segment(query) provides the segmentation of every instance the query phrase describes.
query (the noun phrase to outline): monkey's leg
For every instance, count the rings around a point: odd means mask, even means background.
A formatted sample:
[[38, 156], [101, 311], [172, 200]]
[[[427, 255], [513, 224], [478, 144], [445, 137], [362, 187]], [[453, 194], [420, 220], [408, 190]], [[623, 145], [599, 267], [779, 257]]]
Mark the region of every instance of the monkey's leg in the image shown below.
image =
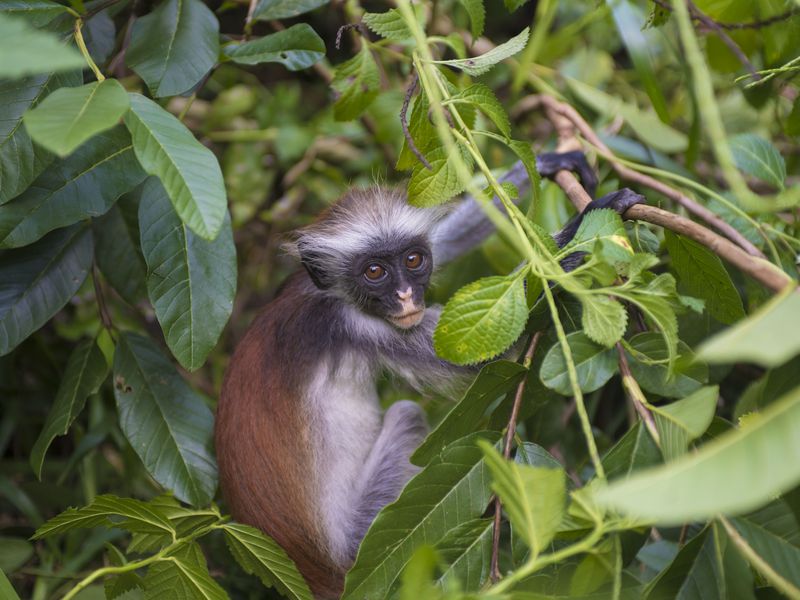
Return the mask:
[[593, 201], [587, 205], [581, 213], [575, 216], [559, 231], [552, 235], [558, 246], [560, 248], [567, 244], [574, 236], [578, 229], [583, 219], [584, 215], [593, 210], [602, 209], [612, 209], [621, 215], [625, 213], [627, 209], [636, 204], [645, 202], [645, 198], [641, 195], [627, 188], [622, 188]]
[[378, 512], [386, 505], [395, 500], [408, 480], [420, 470], [409, 462], [409, 457], [429, 432], [423, 409], [413, 401], [404, 400], [396, 402], [389, 407], [384, 416], [383, 427], [375, 442], [363, 469], [358, 494], [355, 501], [351, 531], [349, 537], [349, 548], [351, 557], [355, 558], [358, 547], [366, 532]]

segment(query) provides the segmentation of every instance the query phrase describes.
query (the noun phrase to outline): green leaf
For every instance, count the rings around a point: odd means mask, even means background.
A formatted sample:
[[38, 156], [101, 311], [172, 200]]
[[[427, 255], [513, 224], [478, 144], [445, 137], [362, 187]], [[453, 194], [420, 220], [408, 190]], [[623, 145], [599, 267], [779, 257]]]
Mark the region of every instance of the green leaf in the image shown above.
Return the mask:
[[[408, 122], [409, 133], [419, 151], [425, 156], [440, 143], [434, 125], [428, 117], [429, 105], [427, 98], [424, 94], [419, 94], [415, 99]], [[408, 170], [420, 166], [419, 160], [409, 147], [405, 137], [403, 143], [396, 166], [397, 170]]]
[[56, 35], [31, 28], [22, 18], [8, 16], [0, 12], [0, 55], [3, 59], [0, 63], [0, 78], [16, 79], [24, 76], [72, 70], [87, 67], [83, 57], [73, 48], [62, 43]]
[[[365, 25], [371, 30], [382, 37], [390, 40], [401, 41], [413, 38], [413, 34], [406, 25], [403, 17], [397, 9], [390, 9], [386, 12], [380, 13], [364, 13], [362, 20]], [[421, 5], [413, 5], [415, 15], [421, 27], [424, 29], [425, 14]]]
[[786, 134], [792, 136], [800, 136], [800, 97], [794, 99], [794, 103], [785, 123], [784, 128]]
[[120, 335], [115, 355], [114, 368], [115, 396], [119, 413], [120, 428], [152, 477], [166, 488], [174, 491], [176, 497], [195, 506], [208, 504], [213, 497], [217, 483], [217, 468], [212, 449], [213, 415], [205, 403], [184, 381], [151, 340], [136, 334], [124, 333]]
[[56, 396], [41, 432], [30, 453], [30, 463], [37, 478], [41, 479], [42, 466], [48, 447], [56, 436], [66, 434], [74, 420], [82, 410], [87, 397], [97, 391], [109, 373], [110, 367], [100, 349], [93, 340], [85, 340], [76, 347], [69, 359]]
[[470, 21], [470, 30], [473, 40], [477, 39], [483, 34], [485, 23], [485, 13], [486, 13], [483, 0], [459, 0], [459, 3], [464, 7], [468, 14]]
[[91, 137], [116, 125], [129, 107], [129, 100], [126, 91], [116, 79], [107, 79], [75, 88], [64, 88], [58, 89], [48, 96], [35, 108], [25, 113], [24, 118], [25, 127], [34, 141], [60, 156], [66, 156]]
[[565, 511], [566, 495], [566, 474], [562, 468], [555, 468], [527, 466], [504, 460], [498, 452], [488, 443], [481, 440], [480, 445], [493, 480], [492, 488], [501, 500], [516, 535], [521, 536], [531, 550], [533, 557], [537, 556], [549, 545], [558, 529]]
[[473, 434], [450, 445], [435, 459], [407, 484], [399, 498], [379, 513], [361, 544], [355, 564], [347, 574], [343, 600], [351, 600], [389, 595], [396, 586], [398, 576], [416, 548], [425, 544], [435, 544], [456, 526], [481, 516], [485, 510], [491, 496], [488, 481], [488, 473], [480, 450], [475, 442], [480, 439], [497, 440], [500, 434], [484, 432]]
[[800, 336], [786, 334], [797, 330], [800, 326], [800, 295], [795, 290], [794, 286], [790, 286], [742, 321], [707, 340], [698, 350], [698, 358], [711, 363], [730, 363], [744, 361], [753, 362], [765, 367], [777, 367], [800, 353]]
[[678, 398], [686, 396], [698, 390], [708, 379], [708, 365], [695, 359], [695, 355], [683, 341], [678, 342], [679, 357], [674, 364], [671, 371], [668, 363], [669, 354], [662, 336], [652, 331], [634, 335], [628, 342], [635, 352], [628, 355], [632, 374], [642, 388], [651, 393], [662, 396]]
[[763, 560], [781, 577], [788, 581], [796, 588], [800, 588], [800, 548], [791, 544], [774, 533], [752, 521], [747, 517], [747, 516], [731, 519], [732, 525], [759, 557]]
[[66, 226], [87, 218], [104, 214], [118, 198], [141, 182], [145, 175], [135, 159], [130, 137], [124, 127], [120, 126], [96, 136], [68, 157], [57, 161], [41, 174], [25, 192], [10, 202], [0, 206], [0, 248], [12, 248], [30, 244], [54, 229]]
[[90, 230], [82, 225], [54, 232], [33, 245], [17, 250], [0, 253], [0, 279], [3, 283], [3, 292], [0, 298], [0, 356], [7, 354], [32, 333], [41, 327], [70, 300], [86, 278], [91, 264], [92, 254], [92, 238]]
[[439, 356], [455, 364], [463, 365], [477, 363], [499, 355], [510, 347], [520, 336], [525, 326], [528, 311], [524, 287], [524, 279], [517, 274], [506, 276], [497, 276], [482, 278], [462, 288], [448, 301], [441, 315], [433, 337], [435, 350]]
[[786, 166], [783, 157], [771, 143], [758, 135], [750, 133], [735, 135], [729, 141], [730, 147], [737, 165], [739, 169], [748, 174], [774, 186], [779, 189], [783, 189], [786, 176]]
[[661, 452], [641, 422], [637, 422], [602, 458], [602, 462], [609, 480], [628, 475], [637, 470], [660, 463], [662, 458]]
[[516, 387], [527, 372], [523, 366], [510, 361], [500, 360], [484, 366], [462, 398], [427, 437], [411, 457], [411, 462], [419, 466], [424, 466], [440, 452], [444, 446], [478, 429], [485, 412], [494, 401]]
[[[579, 386], [582, 391], [588, 393], [601, 387], [618, 371], [618, 360], [616, 350], [604, 348], [591, 340], [580, 330], [567, 335], [568, 342], [577, 373]], [[560, 343], [555, 343], [548, 351], [544, 359], [540, 373], [540, 377], [545, 386], [565, 396], [572, 396], [572, 389], [570, 384], [567, 366]]]
[[684, 454], [687, 450], [690, 442], [700, 437], [706, 430], [714, 417], [719, 391], [717, 386], [703, 387], [685, 398], [667, 405], [655, 406], [650, 406], [660, 438], [662, 451], [666, 460], [673, 460]]
[[590, 339], [599, 344], [609, 348], [615, 345], [623, 336], [627, 327], [627, 312], [622, 304], [614, 299], [604, 295], [590, 294], [582, 294], [578, 297], [582, 305], [582, 324], [584, 332]]
[[[508, 144], [509, 147], [523, 163], [529, 178], [532, 194], [532, 199], [531, 210], [540, 203], [541, 187], [542, 180], [540, 175], [536, 166], [536, 157], [528, 142], [515, 140], [510, 140]], [[553, 240], [548, 234], [545, 238]]]
[[173, 535], [175, 531], [169, 521], [145, 502], [131, 498], [122, 498], [112, 495], [100, 495], [84, 508], [70, 508], [51, 519], [37, 529], [32, 539], [39, 539], [53, 535], [59, 535], [78, 528], [107, 527], [118, 527], [132, 532]]
[[686, 522], [707, 520], [718, 514], [739, 514], [761, 505], [800, 482], [800, 461], [786, 459], [800, 454], [800, 387], [796, 389], [756, 416], [752, 416], [742, 428], [724, 433], [699, 449], [661, 467], [638, 472], [625, 480], [619, 480], [596, 493], [597, 502], [633, 517], [662, 524], [678, 525]]
[[[149, 501], [148, 505], [167, 519], [175, 530], [178, 537], [185, 537], [193, 531], [216, 522], [220, 520], [220, 514], [214, 505], [211, 509], [199, 510], [189, 509], [181, 506], [171, 494], [163, 494]], [[172, 542], [171, 536], [162, 532], [152, 533], [136, 532], [132, 537], [131, 541], [126, 550], [128, 554], [151, 554]]]
[[144, 80], [154, 97], [172, 96], [185, 93], [199, 83], [216, 63], [219, 53], [219, 23], [213, 12], [200, 0], [165, 0], [150, 13], [136, 20], [132, 29], [130, 44], [125, 55], [126, 64]]
[[125, 122], [131, 133], [136, 156], [146, 172], [159, 178], [179, 216], [194, 232], [206, 239], [213, 240], [222, 226], [227, 206], [225, 190], [218, 161], [212, 152], [195, 139], [191, 132], [176, 118], [154, 102], [138, 94], [131, 94], [131, 110], [125, 115]]
[[5, 574], [1, 569], [0, 571], [0, 595], [6, 600], [20, 600], [19, 597], [11, 584]]
[[54, 157], [42, 147], [34, 145], [22, 121], [25, 111], [36, 106], [54, 89], [82, 84], [82, 76], [80, 71], [70, 71], [65, 73], [38, 75], [19, 80], [0, 80], [0, 106], [3, 106], [4, 115], [0, 123], [0, 205], [22, 193], [47, 166]]
[[335, 120], [340, 121], [352, 120], [360, 116], [378, 95], [380, 84], [380, 77], [377, 65], [367, 44], [363, 44], [357, 55], [337, 66], [331, 85], [339, 95], [333, 107]]
[[283, 30], [255, 40], [227, 45], [224, 49], [224, 54], [236, 63], [250, 65], [271, 62], [276, 62], [282, 64], [291, 71], [298, 71], [309, 67], [323, 59], [326, 51], [324, 42], [314, 30], [306, 23], [300, 23]]
[[447, 566], [438, 578], [437, 583], [440, 587], [444, 587], [448, 581], [454, 580], [459, 582], [465, 591], [478, 591], [489, 576], [490, 570], [493, 527], [493, 519], [475, 519], [463, 523], [448, 531], [442, 539], [436, 543], [435, 547], [441, 559]]
[[258, 0], [253, 16], [256, 20], [270, 20], [291, 18], [315, 9], [326, 4], [328, 4], [329, 0]]
[[218, 583], [212, 579], [205, 561], [202, 551], [196, 541], [184, 545], [164, 559], [159, 560], [150, 566], [143, 580], [145, 591], [144, 600], [228, 600], [228, 595]]
[[510, 136], [510, 123], [504, 108], [490, 88], [483, 84], [473, 84], [452, 97], [450, 102], [454, 104], [464, 103], [472, 105], [483, 112], [491, 120], [504, 136]]
[[228, 546], [235, 559], [246, 572], [257, 575], [265, 586], [274, 587], [285, 597], [295, 600], [311, 600], [312, 596], [307, 584], [283, 549], [276, 542], [253, 527], [236, 523], [226, 523], [223, 528]]
[[432, 61], [438, 64], [444, 64], [461, 70], [471, 76], [478, 76], [487, 72], [496, 64], [516, 54], [522, 50], [527, 43], [529, 35], [529, 27], [526, 27], [521, 33], [504, 43], [499, 45], [482, 55], [475, 57], [464, 59], [459, 59], [436, 61]]
[[28, 23], [38, 28], [44, 26], [56, 17], [65, 13], [67, 9], [67, 7], [50, 0], [0, 0], [0, 13], [9, 16], [14, 16], [22, 18]]
[[466, 163], [467, 167], [472, 167], [473, 159], [466, 149], [459, 145], [457, 153], [448, 153], [443, 146], [438, 147], [425, 154], [432, 169], [429, 169], [415, 159], [414, 168], [407, 189], [409, 203], [418, 207], [429, 207], [441, 204], [464, 191], [465, 187], [458, 174], [457, 165], [459, 160]]
[[[0, 536], [0, 573], [5, 572], [13, 572], [26, 563], [34, 553], [34, 546], [26, 539], [16, 537]], [[0, 586], [0, 591], [2, 591], [2, 586]], [[0, 594], [0, 597], [5, 597]]]
[[597, 209], [585, 214], [575, 235], [568, 245], [562, 250], [561, 255], [565, 256], [574, 252], [586, 252], [599, 254], [602, 259], [616, 268], [618, 272], [625, 272], [620, 265], [627, 265], [632, 261], [634, 253], [621, 218], [617, 212], [611, 209]]
[[225, 220], [219, 234], [213, 241], [204, 240], [190, 231], [175, 212], [160, 182], [151, 176], [143, 185], [139, 207], [139, 219], [142, 251], [148, 267], [147, 280], [148, 293], [170, 349], [182, 366], [191, 371], [199, 368], [215, 345], [232, 311], [237, 279], [236, 255], [229, 217]]
[[665, 229], [665, 242], [671, 258], [671, 265], [679, 277], [682, 285], [688, 294], [703, 299], [710, 315], [722, 323], [732, 324], [745, 316], [741, 298], [718, 256], [699, 243]]

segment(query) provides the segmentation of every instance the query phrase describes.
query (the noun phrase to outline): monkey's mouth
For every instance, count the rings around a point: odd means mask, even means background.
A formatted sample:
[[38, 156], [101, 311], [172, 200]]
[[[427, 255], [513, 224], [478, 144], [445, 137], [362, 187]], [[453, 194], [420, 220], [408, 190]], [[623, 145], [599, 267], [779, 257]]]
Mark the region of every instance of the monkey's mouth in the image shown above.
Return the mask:
[[387, 317], [390, 322], [399, 328], [404, 329], [410, 328], [418, 324], [422, 320], [425, 310], [424, 306], [421, 308], [415, 309], [409, 312], [399, 315], [389, 316]]

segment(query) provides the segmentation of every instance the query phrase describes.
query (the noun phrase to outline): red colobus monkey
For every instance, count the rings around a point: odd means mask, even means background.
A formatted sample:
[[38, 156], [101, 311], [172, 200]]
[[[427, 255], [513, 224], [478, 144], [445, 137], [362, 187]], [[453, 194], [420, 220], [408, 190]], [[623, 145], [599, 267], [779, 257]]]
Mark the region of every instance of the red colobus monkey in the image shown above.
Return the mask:
[[[375, 381], [387, 369], [417, 387], [449, 392], [464, 383], [475, 370], [451, 364], [437, 357], [431, 341], [441, 307], [425, 307], [424, 296], [433, 268], [449, 261], [477, 245], [494, 230], [474, 199], [464, 200], [447, 213], [409, 206], [401, 192], [382, 188], [349, 191], [310, 226], [299, 231], [291, 250], [305, 267], [291, 277], [274, 300], [264, 308], [238, 346], [226, 373], [216, 419], [216, 442], [222, 490], [235, 519], [263, 530], [285, 549], [319, 599], [337, 597], [363, 537], [380, 508], [393, 501], [417, 470], [408, 459], [429, 431], [422, 409], [412, 401], [398, 401], [382, 415]], [[541, 154], [536, 161], [541, 174], [548, 177], [563, 169], [576, 170], [591, 194], [597, 179], [581, 153]], [[622, 212], [642, 198], [626, 189], [593, 202], [589, 208], [610, 207]], [[530, 184], [520, 162], [503, 178], [522, 189]], [[580, 215], [554, 236], [560, 247], [571, 239], [579, 225]]]

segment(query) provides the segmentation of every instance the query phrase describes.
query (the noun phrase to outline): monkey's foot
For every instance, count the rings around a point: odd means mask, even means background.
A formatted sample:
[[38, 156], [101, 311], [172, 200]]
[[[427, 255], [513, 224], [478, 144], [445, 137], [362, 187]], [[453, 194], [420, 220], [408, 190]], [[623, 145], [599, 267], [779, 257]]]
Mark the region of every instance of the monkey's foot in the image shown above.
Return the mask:
[[583, 152], [579, 151], [570, 151], [572, 152], [557, 153], [555, 152], [538, 154], [536, 158], [536, 166], [541, 176], [549, 178], [553, 178], [557, 172], [564, 170], [576, 173], [587, 192], [593, 198], [595, 193], [598, 181], [595, 173], [589, 164]]
[[622, 215], [633, 205], [645, 202], [647, 200], [643, 196], [627, 188], [622, 189], [609, 193], [598, 199], [594, 200], [584, 209], [584, 213], [594, 209], [609, 208], [615, 210], [618, 214]]

